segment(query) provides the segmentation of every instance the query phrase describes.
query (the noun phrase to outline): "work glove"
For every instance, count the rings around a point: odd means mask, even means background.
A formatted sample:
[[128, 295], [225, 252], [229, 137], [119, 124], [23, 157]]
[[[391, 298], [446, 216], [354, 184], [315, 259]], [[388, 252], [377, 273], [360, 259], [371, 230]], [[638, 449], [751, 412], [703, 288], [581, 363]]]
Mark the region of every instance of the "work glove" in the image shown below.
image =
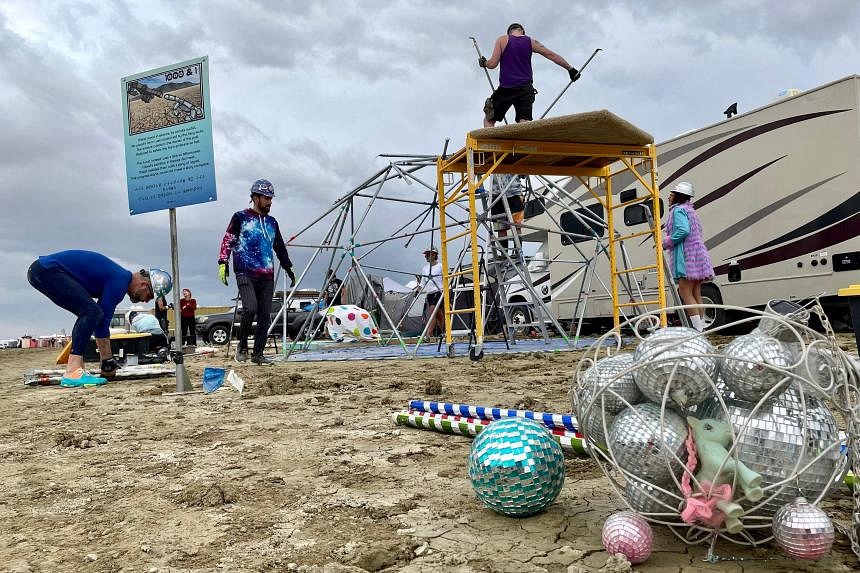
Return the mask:
[[484, 56], [480, 56], [478, 60], [479, 67], [486, 68], [487, 60]]
[[115, 378], [117, 370], [119, 369], [119, 365], [114, 357], [110, 357], [112, 358], [101, 360], [100, 376], [108, 380], [112, 380]]
[[581, 77], [581, 74], [576, 68], [572, 67], [568, 70], [571, 81], [571, 82], [575, 82], [576, 81]]
[[295, 286], [296, 282], [296, 278], [293, 270], [290, 266], [290, 268], [287, 268], [286, 272], [288, 277], [289, 277], [291, 282], [290, 285], [291, 288]]
[[219, 277], [222, 283], [226, 286], [228, 285], [229, 267], [227, 263], [219, 263]]

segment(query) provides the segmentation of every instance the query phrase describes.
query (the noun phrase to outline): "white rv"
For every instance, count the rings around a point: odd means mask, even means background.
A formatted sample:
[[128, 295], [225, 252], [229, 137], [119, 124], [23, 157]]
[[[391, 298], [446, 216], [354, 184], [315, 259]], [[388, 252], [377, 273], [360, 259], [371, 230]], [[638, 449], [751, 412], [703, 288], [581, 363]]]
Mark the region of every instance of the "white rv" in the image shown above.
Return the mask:
[[[855, 75], [774, 102], [751, 111], [658, 144], [658, 167], [661, 198], [679, 181], [693, 182], [696, 192], [694, 203], [703, 223], [705, 239], [717, 274], [714, 282], [703, 285], [703, 296], [713, 302], [748, 307], [763, 306], [770, 298], [797, 299], [823, 294], [823, 302], [841, 318], [848, 309], [836, 296], [836, 289], [860, 282], [860, 76]], [[587, 253], [594, 251], [594, 239], [570, 239], [559, 234], [531, 231], [523, 239], [544, 243], [541, 249], [550, 263], [547, 300], [559, 320], [572, 320], [580, 292], [578, 253], [575, 246]], [[591, 231], [572, 215], [548, 204], [545, 212], [527, 218], [526, 225], [553, 229], [556, 221], [566, 232], [587, 234]], [[612, 299], [595, 279], [589, 289], [584, 316], [591, 319], [612, 316]], [[636, 204], [624, 208], [623, 217], [616, 216], [616, 230], [623, 236], [647, 229], [646, 213]], [[625, 244], [631, 268], [654, 263], [653, 241], [628, 240]], [[647, 194], [632, 174], [628, 173], [613, 178], [613, 191], [622, 203]], [[604, 218], [603, 208], [577, 183], [567, 183], [566, 189], [594, 213]], [[656, 279], [653, 272], [636, 276], [646, 298], [653, 298]], [[609, 271], [607, 257], [600, 257], [596, 274], [608, 283]], [[711, 312], [710, 323], [721, 323], [727, 317]], [[606, 232], [597, 225], [589, 225], [599, 235]], [[533, 273], [533, 280], [539, 280], [543, 273]]]

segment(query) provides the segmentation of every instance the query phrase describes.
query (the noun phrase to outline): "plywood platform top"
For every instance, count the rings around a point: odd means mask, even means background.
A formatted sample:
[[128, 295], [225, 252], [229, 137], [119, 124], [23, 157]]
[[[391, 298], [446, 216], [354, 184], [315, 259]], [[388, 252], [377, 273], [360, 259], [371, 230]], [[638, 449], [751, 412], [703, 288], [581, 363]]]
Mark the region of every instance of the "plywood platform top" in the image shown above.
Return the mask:
[[587, 112], [506, 125], [502, 124], [495, 127], [478, 129], [470, 132], [469, 136], [479, 140], [487, 139], [525, 140], [562, 143], [606, 144], [615, 145], [635, 145], [640, 146], [654, 143], [653, 136], [607, 110]]

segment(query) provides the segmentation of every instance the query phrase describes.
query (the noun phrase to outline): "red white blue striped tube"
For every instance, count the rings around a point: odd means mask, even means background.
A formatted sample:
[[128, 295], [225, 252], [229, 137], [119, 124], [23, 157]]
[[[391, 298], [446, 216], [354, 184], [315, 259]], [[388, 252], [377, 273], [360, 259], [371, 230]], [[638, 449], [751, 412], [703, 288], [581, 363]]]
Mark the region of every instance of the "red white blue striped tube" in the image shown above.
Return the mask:
[[514, 417], [529, 419], [539, 422], [551, 429], [556, 428], [563, 428], [570, 431], [578, 431], [578, 426], [576, 420], [571, 414], [559, 414], [510, 409], [439, 402], [412, 400], [408, 403], [410, 409], [441, 414], [457, 415], [488, 420], [495, 420]]
[[[474, 437], [490, 424], [492, 420], [479, 419], [455, 415], [410, 410], [394, 413], [392, 417], [396, 424], [410, 426], [423, 429], [428, 429], [444, 433], [457, 434]], [[547, 428], [554, 441], [560, 444], [563, 450], [580, 455], [587, 455], [582, 435], [576, 432], [560, 428]]]

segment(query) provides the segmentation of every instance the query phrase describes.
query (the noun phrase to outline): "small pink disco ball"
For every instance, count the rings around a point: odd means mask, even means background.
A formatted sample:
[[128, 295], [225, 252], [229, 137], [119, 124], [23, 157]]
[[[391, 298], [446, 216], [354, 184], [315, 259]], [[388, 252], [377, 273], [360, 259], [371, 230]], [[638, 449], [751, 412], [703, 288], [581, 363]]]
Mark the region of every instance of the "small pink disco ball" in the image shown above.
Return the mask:
[[775, 541], [785, 554], [795, 559], [806, 560], [816, 560], [827, 554], [830, 550], [835, 538], [835, 532], [833, 524], [825, 512], [812, 504], [808, 503], [806, 499], [800, 497], [778, 509], [773, 518], [772, 524]]
[[647, 521], [640, 515], [632, 511], [623, 511], [611, 515], [604, 524], [602, 532], [602, 541], [605, 549], [610, 555], [623, 554], [631, 564], [641, 563], [648, 559], [653, 549], [653, 532]]

